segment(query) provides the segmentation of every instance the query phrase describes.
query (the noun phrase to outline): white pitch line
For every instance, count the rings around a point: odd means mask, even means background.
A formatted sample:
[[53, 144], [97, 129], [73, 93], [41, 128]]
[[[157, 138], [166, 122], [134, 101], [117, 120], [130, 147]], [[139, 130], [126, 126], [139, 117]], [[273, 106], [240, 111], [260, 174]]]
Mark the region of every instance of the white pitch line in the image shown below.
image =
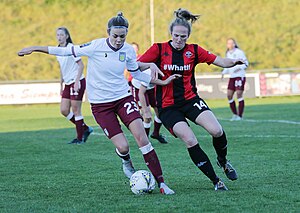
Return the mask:
[[[296, 121], [284, 120], [261, 120], [247, 119], [243, 119], [242, 122], [250, 122], [259, 123], [263, 122], [272, 123], [280, 123], [291, 124], [300, 125], [300, 122]], [[218, 120], [230, 121], [230, 119], [218, 118]], [[240, 120], [239, 122], [241, 122]]]
[[[300, 138], [300, 135], [246, 135], [248, 134], [242, 135], [235, 135], [233, 134], [228, 137], [230, 138], [246, 138], [244, 137], [251, 138]], [[93, 132], [92, 135], [103, 136], [107, 136], [103, 133]], [[203, 137], [208, 138], [212, 137], [209, 135], [202, 135], [197, 137]], [[169, 138], [173, 138], [173, 136], [169, 135], [165, 135], [163, 136]], [[134, 137], [130, 134], [125, 134], [126, 137]]]

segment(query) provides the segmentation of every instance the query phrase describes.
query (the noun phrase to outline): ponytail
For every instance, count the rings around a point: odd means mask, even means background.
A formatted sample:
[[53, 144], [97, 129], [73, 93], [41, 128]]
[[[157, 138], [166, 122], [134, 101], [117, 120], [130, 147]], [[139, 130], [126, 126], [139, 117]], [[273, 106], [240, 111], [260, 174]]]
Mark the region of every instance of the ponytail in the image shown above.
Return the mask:
[[174, 26], [183, 26], [187, 28], [188, 30], [189, 35], [190, 35], [192, 28], [192, 24], [199, 19], [200, 15], [194, 15], [190, 12], [187, 10], [180, 8], [178, 10], [174, 11], [175, 19], [171, 22], [170, 27], [170, 31], [172, 34]]

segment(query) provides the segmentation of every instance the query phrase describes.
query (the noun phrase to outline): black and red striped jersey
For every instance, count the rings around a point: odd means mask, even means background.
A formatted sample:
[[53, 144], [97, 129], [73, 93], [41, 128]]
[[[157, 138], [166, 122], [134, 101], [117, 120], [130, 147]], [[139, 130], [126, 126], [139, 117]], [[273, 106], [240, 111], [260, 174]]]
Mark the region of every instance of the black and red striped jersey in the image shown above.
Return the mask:
[[157, 105], [159, 108], [163, 108], [178, 104], [182, 104], [184, 101], [189, 100], [197, 96], [197, 92], [195, 76], [195, 66], [199, 63], [205, 63], [209, 64], [213, 63], [217, 56], [195, 44], [186, 44], [182, 50], [177, 50], [171, 45], [171, 41], [163, 43], [156, 43], [151, 46], [139, 59], [139, 61], [148, 63], [152, 62], [156, 64], [161, 70], [165, 76], [160, 78], [163, 80], [167, 78], [173, 74], [180, 74], [184, 77], [176, 79], [168, 85], [164, 86], [156, 85], [156, 93]]

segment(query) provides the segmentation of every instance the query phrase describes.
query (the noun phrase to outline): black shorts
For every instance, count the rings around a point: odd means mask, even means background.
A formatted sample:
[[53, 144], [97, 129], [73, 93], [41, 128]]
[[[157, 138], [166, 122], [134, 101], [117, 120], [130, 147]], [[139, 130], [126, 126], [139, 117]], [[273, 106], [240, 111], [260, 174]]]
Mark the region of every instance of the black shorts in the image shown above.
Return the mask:
[[182, 121], [188, 123], [187, 119], [195, 123], [196, 122], [196, 118], [203, 112], [207, 110], [210, 110], [208, 106], [203, 99], [199, 98], [201, 97], [197, 97], [180, 104], [171, 106], [160, 110], [160, 114], [159, 115], [162, 122], [165, 127], [169, 130], [172, 135], [176, 136], [173, 131], [173, 128], [175, 124]]

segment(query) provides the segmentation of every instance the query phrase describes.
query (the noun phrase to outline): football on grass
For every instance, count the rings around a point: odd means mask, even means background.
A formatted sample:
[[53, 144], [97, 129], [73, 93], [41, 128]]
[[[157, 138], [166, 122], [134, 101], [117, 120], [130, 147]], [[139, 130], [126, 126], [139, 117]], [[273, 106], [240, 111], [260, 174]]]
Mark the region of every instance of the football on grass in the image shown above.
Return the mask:
[[140, 195], [148, 193], [152, 193], [152, 192], [155, 188], [155, 180], [153, 175], [149, 172], [145, 170], [141, 170], [137, 171], [131, 176], [130, 181], [130, 185], [131, 191], [135, 194]]

